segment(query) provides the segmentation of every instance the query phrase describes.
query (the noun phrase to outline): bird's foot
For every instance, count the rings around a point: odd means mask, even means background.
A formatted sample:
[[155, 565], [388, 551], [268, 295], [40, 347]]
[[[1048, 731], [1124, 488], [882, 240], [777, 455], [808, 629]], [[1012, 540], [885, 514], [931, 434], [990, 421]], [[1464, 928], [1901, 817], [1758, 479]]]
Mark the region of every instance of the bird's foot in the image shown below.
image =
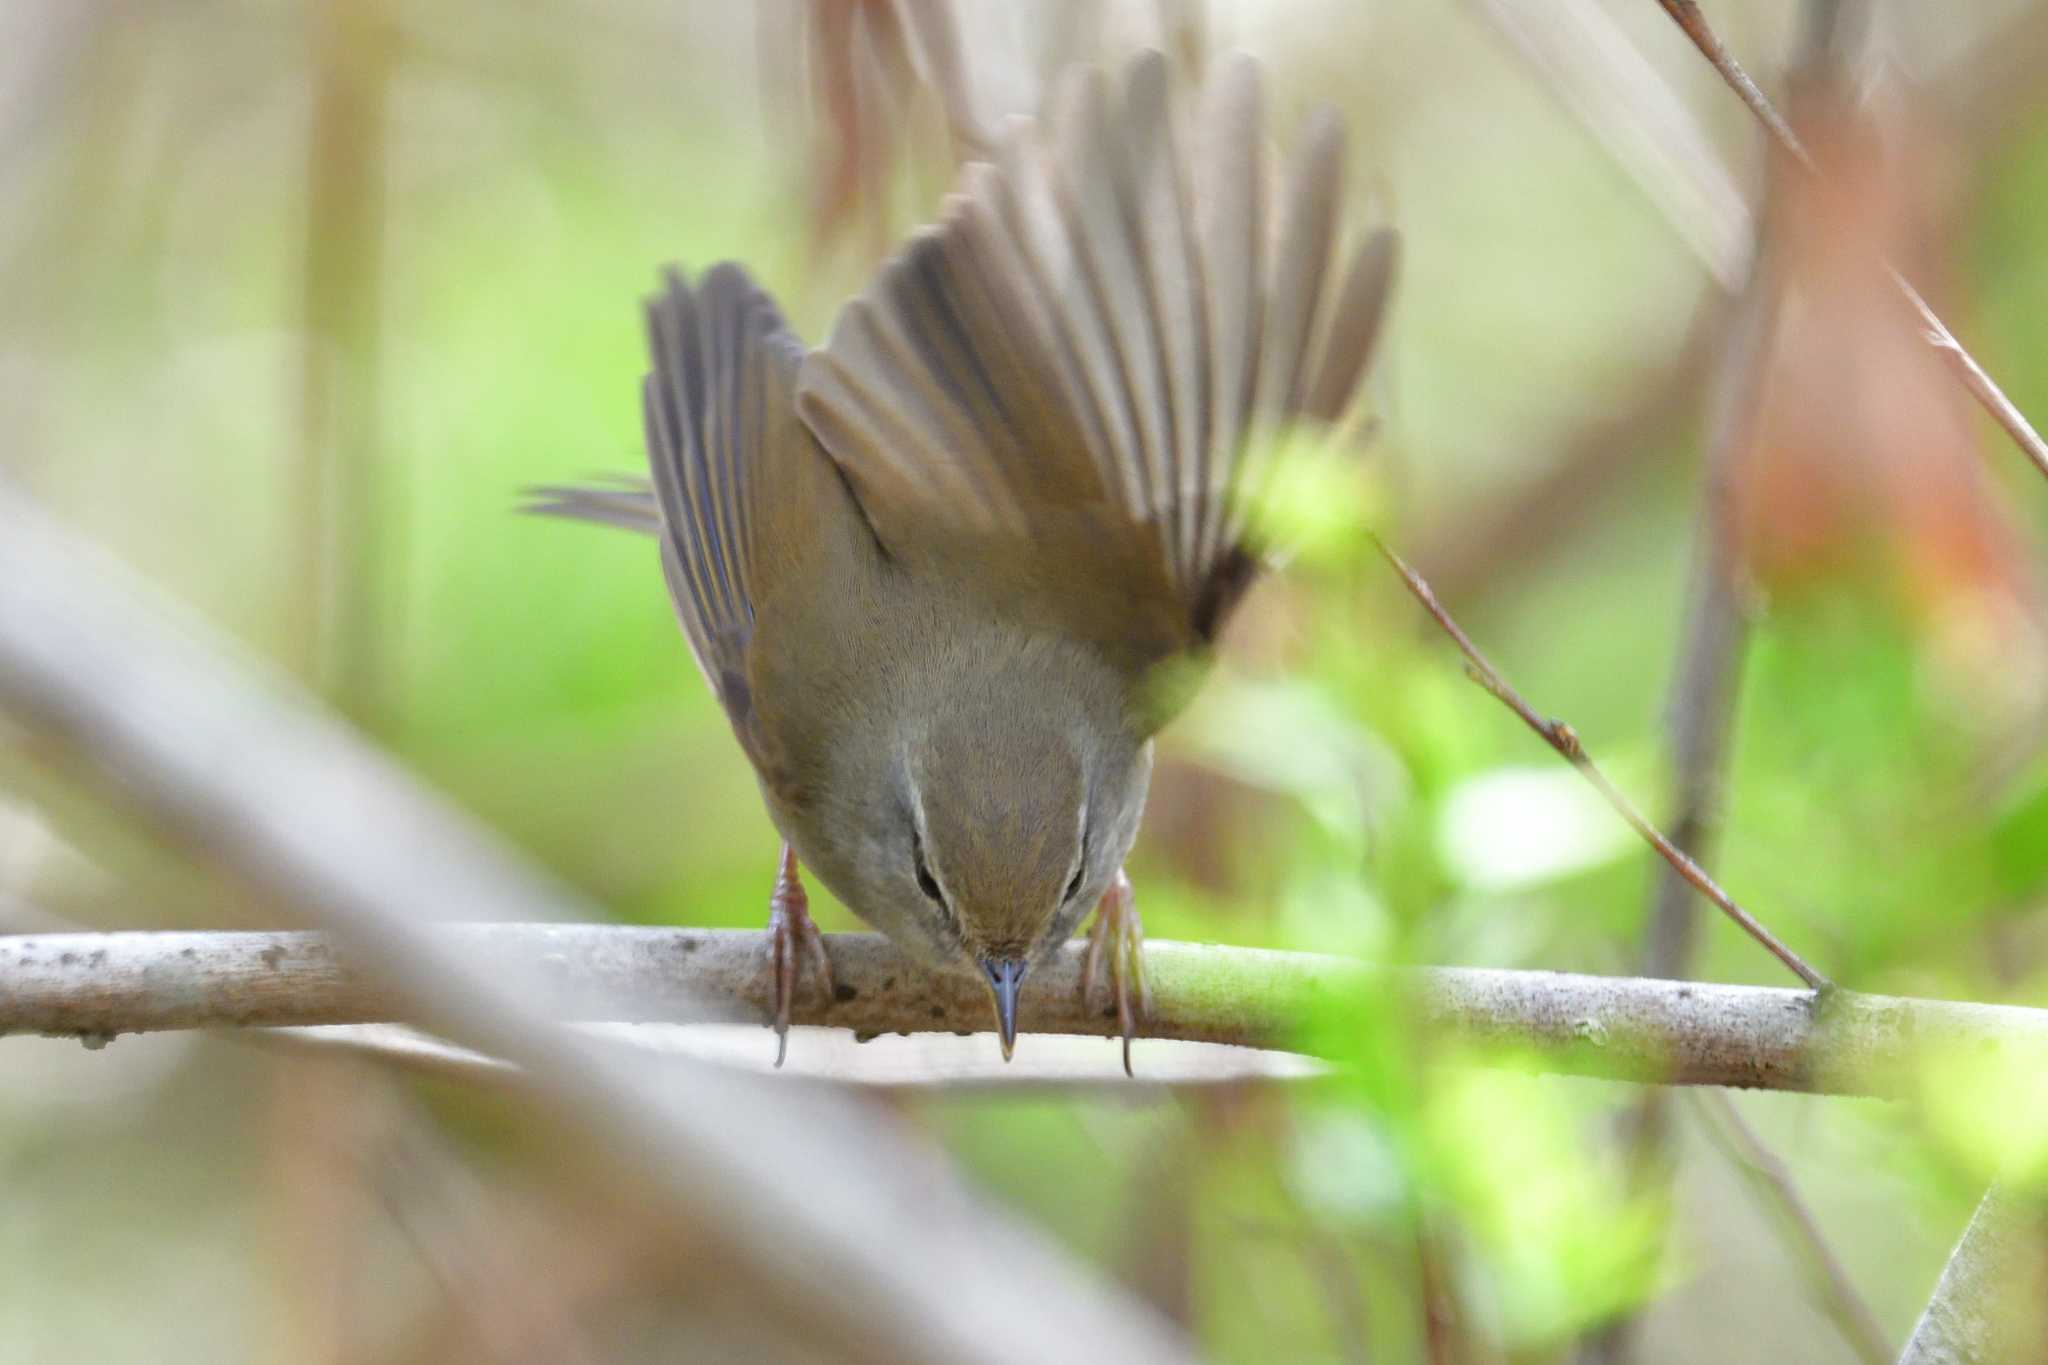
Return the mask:
[[795, 851], [785, 843], [771, 902], [768, 930], [768, 958], [773, 977], [775, 1010], [772, 1026], [777, 1036], [776, 1068], [783, 1066], [793, 1004], [801, 976], [808, 970], [827, 1001], [834, 997], [835, 981], [821, 935], [808, 912], [808, 898], [801, 881]]
[[1121, 868], [1112, 885], [1099, 902], [1083, 959], [1079, 988], [1084, 1009], [1092, 1007], [1095, 982], [1105, 967], [1123, 1039], [1123, 1063], [1127, 1076], [1132, 1075], [1131, 1044], [1152, 1003], [1144, 969], [1144, 934], [1131, 883]]

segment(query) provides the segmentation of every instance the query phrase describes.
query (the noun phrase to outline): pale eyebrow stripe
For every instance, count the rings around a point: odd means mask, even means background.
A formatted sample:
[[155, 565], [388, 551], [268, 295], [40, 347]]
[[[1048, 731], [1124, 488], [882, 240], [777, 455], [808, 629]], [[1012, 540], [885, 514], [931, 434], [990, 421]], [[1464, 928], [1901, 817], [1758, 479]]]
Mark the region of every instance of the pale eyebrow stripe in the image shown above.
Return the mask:
[[914, 856], [919, 858], [939, 888], [946, 922], [954, 927], [957, 938], [958, 930], [954, 896], [945, 882], [942, 872], [934, 855], [925, 820], [922, 792], [906, 763], [903, 767], [903, 778], [909, 789], [911, 822], [913, 827]]
[[1077, 822], [1078, 844], [1076, 858], [1069, 874], [1068, 885], [1071, 886], [1084, 870], [1086, 865], [1088, 842], [1088, 805], [1085, 795], [1077, 810]]

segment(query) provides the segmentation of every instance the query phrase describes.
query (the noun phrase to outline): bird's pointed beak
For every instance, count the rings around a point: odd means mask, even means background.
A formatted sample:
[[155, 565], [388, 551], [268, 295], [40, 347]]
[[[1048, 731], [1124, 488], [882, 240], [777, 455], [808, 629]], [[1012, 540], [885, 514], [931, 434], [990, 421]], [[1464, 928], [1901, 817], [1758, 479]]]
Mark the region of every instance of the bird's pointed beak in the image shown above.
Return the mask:
[[1010, 958], [1004, 959], [983, 959], [982, 966], [992, 987], [1002, 1054], [1006, 1062], [1012, 1058], [1016, 1034], [1016, 1008], [1018, 989], [1027, 969], [1027, 963], [1020, 959]]

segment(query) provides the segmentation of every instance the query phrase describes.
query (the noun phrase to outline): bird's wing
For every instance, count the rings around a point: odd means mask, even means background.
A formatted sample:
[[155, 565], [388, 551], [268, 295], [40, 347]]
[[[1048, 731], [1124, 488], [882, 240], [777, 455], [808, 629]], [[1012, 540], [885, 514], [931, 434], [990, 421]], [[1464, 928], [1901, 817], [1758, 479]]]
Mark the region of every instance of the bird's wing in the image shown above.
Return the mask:
[[615, 479], [603, 484], [543, 486], [529, 490], [527, 510], [646, 532], [658, 537], [665, 579], [693, 655], [751, 757], [772, 784], [787, 764], [756, 711], [751, 669], [758, 609], [817, 588], [816, 579], [833, 571], [832, 548], [872, 536], [832, 462], [797, 416], [794, 392], [803, 349], [771, 299], [737, 265], [725, 263], [706, 271], [694, 288], [675, 270], [666, 271], [663, 289], [645, 304], [653, 368], [641, 385], [650, 480]]
[[1227, 64], [1192, 121], [1176, 116], [1162, 57], [1136, 59], [1114, 97], [1099, 72], [1079, 72], [1064, 88], [1048, 127], [1024, 122], [1012, 129], [994, 163], [971, 166], [937, 226], [921, 231], [841, 315], [827, 343], [803, 362], [798, 409], [847, 477], [884, 548], [909, 566], [923, 562], [987, 590], [995, 608], [1096, 641], [1136, 669], [1210, 644], [1259, 563], [1247, 521], [1258, 438], [1299, 419], [1334, 419], [1350, 401], [1372, 349], [1392, 273], [1393, 239], [1384, 231], [1340, 251], [1341, 128], [1327, 110], [1310, 122], [1283, 177], [1268, 174], [1259, 70], [1247, 59]]

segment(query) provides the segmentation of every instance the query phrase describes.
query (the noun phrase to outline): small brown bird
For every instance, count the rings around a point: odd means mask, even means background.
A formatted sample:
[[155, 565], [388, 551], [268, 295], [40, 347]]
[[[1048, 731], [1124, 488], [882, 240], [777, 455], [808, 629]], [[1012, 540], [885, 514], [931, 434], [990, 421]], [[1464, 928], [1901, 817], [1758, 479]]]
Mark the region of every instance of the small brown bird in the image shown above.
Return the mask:
[[1268, 170], [1259, 70], [1245, 58], [1226, 63], [1193, 119], [1176, 116], [1165, 61], [1154, 52], [1132, 62], [1115, 97], [1100, 72], [1078, 71], [1064, 85], [1048, 127], [1018, 120], [991, 164], [970, 165], [937, 226], [921, 230], [842, 314], [823, 348], [807, 351], [740, 266], [719, 264], [693, 287], [672, 270], [647, 308], [653, 369], [642, 385], [652, 485], [539, 488], [532, 509], [654, 533], [682, 627], [748, 758], [785, 844], [769, 916], [779, 1061], [800, 976], [830, 991], [830, 965], [806, 907], [799, 863], [913, 957], [986, 980], [1005, 1058], [1013, 1048], [1019, 983], [1099, 905], [1082, 989], [1092, 989], [1104, 947], [1128, 1051], [1144, 1002], [1139, 923], [1122, 868], [1147, 797], [1152, 737], [1186, 697], [1186, 664], [1202, 662], [1261, 564], [1249, 515], [1278, 429], [1340, 416], [1366, 370], [1391, 280], [1395, 239], [1381, 230], [1347, 250], [1340, 239], [1341, 128], [1327, 109], [1311, 118], [1284, 175]]

